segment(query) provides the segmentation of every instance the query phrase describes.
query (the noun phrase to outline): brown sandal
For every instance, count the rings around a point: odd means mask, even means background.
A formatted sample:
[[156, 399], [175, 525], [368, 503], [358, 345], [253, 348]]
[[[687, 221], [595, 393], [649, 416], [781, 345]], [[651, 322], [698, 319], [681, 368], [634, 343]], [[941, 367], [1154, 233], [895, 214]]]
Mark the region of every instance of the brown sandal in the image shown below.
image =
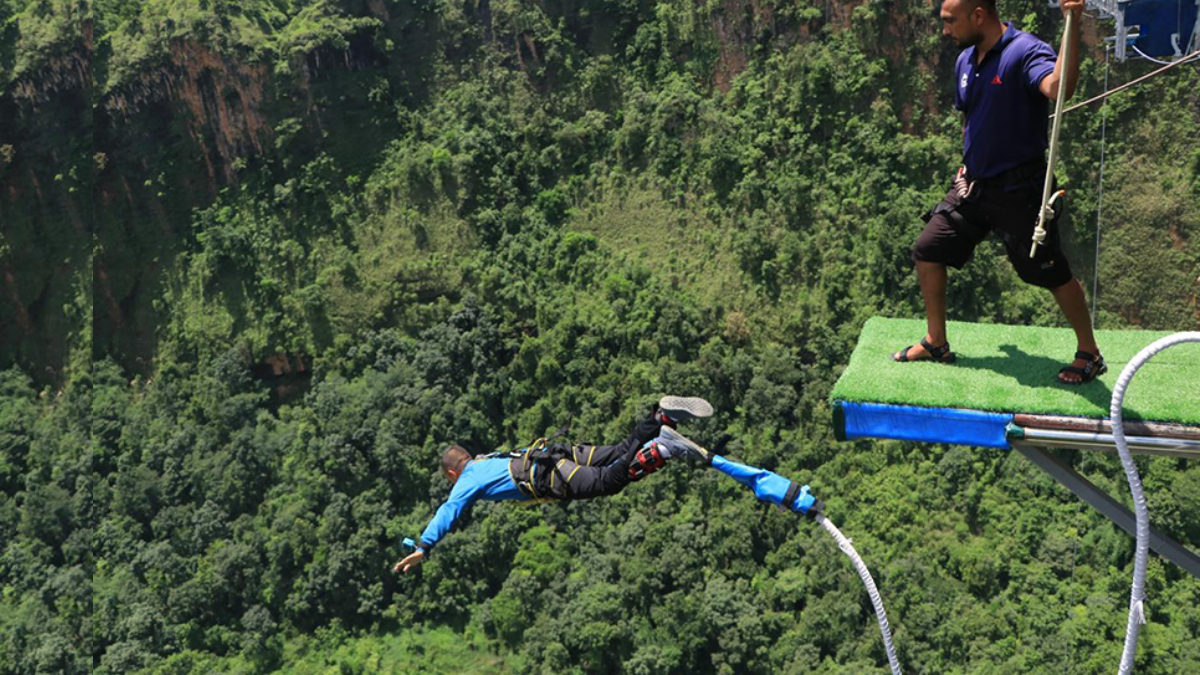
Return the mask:
[[[1075, 353], [1075, 360], [1088, 360], [1087, 364], [1083, 369], [1070, 365], [1060, 369], [1057, 379], [1061, 383], [1069, 385], [1080, 385], [1092, 381], [1107, 371], [1107, 364], [1099, 353], [1094, 354], [1080, 350]], [[1060, 376], [1064, 373], [1070, 373], [1079, 375], [1081, 379], [1077, 381], [1065, 380]]]

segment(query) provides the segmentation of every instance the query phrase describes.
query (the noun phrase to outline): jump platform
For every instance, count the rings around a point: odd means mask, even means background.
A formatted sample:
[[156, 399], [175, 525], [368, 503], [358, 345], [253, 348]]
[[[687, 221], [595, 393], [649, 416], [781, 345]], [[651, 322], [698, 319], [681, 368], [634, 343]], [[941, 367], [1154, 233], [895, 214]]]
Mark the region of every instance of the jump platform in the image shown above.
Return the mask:
[[[875, 317], [867, 322], [847, 367], [831, 393], [838, 439], [881, 438], [1003, 448], [1012, 448], [1015, 441], [1051, 446], [1115, 451], [1108, 416], [1113, 386], [1121, 370], [1143, 347], [1170, 333], [1150, 331], [1097, 331], [1097, 338], [1110, 370], [1095, 381], [1080, 385], [1059, 384], [1056, 372], [1071, 360], [1075, 351], [1074, 333], [1068, 329], [949, 322], [950, 344], [958, 359], [953, 365], [927, 362], [895, 363], [889, 356], [925, 335], [924, 321]], [[1200, 344], [1187, 344], [1162, 352], [1141, 369], [1129, 387], [1123, 413], [1131, 452], [1200, 458]]]
[[[839, 440], [876, 438], [1014, 449], [1129, 533], [1135, 534], [1136, 519], [1130, 511], [1082, 476], [1048, 449], [1067, 448], [1117, 452], [1108, 417], [1112, 390], [1122, 369], [1144, 348], [1170, 332], [1097, 330], [1097, 340], [1108, 365], [1108, 372], [1089, 384], [1069, 385], [1057, 382], [1057, 371], [1072, 360], [1077, 343], [1070, 329], [948, 322], [950, 344], [957, 357], [955, 364], [891, 361], [891, 354], [919, 340], [926, 333], [925, 321], [875, 317], [866, 323], [847, 367], [831, 393], [835, 433]], [[1127, 388], [1123, 413], [1125, 435], [1131, 452], [1200, 460], [1200, 344], [1189, 342], [1161, 352], [1142, 367]], [[1150, 547], [1200, 579], [1200, 557], [1152, 526]]]

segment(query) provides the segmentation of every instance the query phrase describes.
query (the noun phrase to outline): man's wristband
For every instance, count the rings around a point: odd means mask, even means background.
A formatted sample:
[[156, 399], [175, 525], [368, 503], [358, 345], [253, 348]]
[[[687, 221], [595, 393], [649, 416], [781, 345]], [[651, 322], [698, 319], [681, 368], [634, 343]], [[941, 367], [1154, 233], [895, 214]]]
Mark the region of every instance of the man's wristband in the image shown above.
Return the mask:
[[433, 546], [420, 540], [416, 540], [407, 537], [403, 540], [402, 545], [405, 549], [415, 551], [421, 551], [424, 556], [428, 557]]

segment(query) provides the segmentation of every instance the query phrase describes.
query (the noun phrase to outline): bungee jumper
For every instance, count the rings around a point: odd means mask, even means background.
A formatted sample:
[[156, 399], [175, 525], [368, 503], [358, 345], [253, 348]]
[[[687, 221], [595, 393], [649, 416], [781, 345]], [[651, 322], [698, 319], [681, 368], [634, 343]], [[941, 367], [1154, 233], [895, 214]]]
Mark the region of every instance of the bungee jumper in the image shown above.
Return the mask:
[[571, 501], [613, 495], [662, 467], [669, 461], [694, 453], [699, 447], [674, 431], [676, 424], [693, 419], [711, 417], [713, 407], [701, 397], [663, 396], [649, 417], [637, 424], [630, 436], [619, 444], [607, 446], [573, 445], [540, 439], [528, 447], [510, 452], [498, 452], [472, 458], [468, 451], [456, 444], [445, 448], [441, 462], [442, 474], [454, 485], [448, 498], [416, 541], [406, 540], [415, 550], [394, 565], [393, 572], [406, 572], [424, 562], [440, 539], [449, 532], [458, 518], [477, 501]]
[[[1108, 369], [1096, 342], [1083, 286], [1074, 276], [1062, 250], [1057, 225], [1061, 212], [1054, 207], [1061, 199], [1039, 199], [1039, 188], [1046, 184], [1046, 197], [1054, 193], [1052, 167], [1048, 170], [1045, 154], [1049, 144], [1046, 131], [1049, 101], [1072, 96], [1079, 76], [1079, 16], [1085, 0], [1063, 0], [1060, 7], [1068, 20], [1063, 39], [1064, 50], [1057, 57], [1050, 45], [998, 18], [995, 0], [945, 0], [939, 9], [945, 35], [963, 49], [956, 62], [955, 108], [965, 113], [963, 163], [944, 199], [925, 215], [926, 224], [912, 251], [925, 306], [927, 334], [916, 344], [893, 353], [892, 359], [899, 362], [923, 360], [952, 364], [956, 358], [949, 345], [946, 323], [947, 266], [961, 268], [972, 258], [975, 247], [994, 231], [1003, 240], [1009, 260], [1023, 282], [1049, 289], [1076, 335], [1075, 361], [1058, 371], [1058, 381], [1074, 385], [1090, 382]], [[1030, 256], [1031, 242], [1036, 253]]]
[[751, 489], [757, 499], [812, 518], [834, 537], [840, 549], [851, 559], [872, 600], [892, 675], [901, 674], [882, 600], [871, 576], [852, 544], [824, 514], [824, 503], [811, 494], [809, 485], [801, 485], [771, 471], [738, 463], [698, 444], [674, 429], [679, 422], [712, 416], [712, 406], [702, 398], [663, 396], [649, 417], [639, 423], [624, 442], [611, 446], [570, 445], [541, 439], [525, 449], [472, 457], [459, 445], [447, 446], [442, 459], [442, 472], [454, 486], [448, 499], [443, 503], [418, 540], [405, 539], [405, 546], [416, 549], [393, 566], [394, 573], [407, 573], [427, 560], [433, 547], [452, 528], [457, 518], [477, 500], [569, 501], [611, 495], [664, 466], [666, 462], [684, 458], [719, 471]]

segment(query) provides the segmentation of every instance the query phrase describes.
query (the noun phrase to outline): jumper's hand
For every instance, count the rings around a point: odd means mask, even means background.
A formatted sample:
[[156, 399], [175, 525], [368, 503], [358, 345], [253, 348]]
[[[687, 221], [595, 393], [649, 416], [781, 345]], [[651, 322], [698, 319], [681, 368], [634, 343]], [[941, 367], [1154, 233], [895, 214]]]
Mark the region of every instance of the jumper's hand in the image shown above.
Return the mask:
[[425, 554], [423, 550], [418, 550], [407, 556], [396, 564], [393, 569], [393, 573], [407, 573], [409, 570], [418, 566], [424, 562]]
[[1071, 13], [1075, 14], [1076, 18], [1078, 19], [1086, 4], [1085, 0], [1061, 0], [1060, 8], [1064, 16], [1066, 16]]

